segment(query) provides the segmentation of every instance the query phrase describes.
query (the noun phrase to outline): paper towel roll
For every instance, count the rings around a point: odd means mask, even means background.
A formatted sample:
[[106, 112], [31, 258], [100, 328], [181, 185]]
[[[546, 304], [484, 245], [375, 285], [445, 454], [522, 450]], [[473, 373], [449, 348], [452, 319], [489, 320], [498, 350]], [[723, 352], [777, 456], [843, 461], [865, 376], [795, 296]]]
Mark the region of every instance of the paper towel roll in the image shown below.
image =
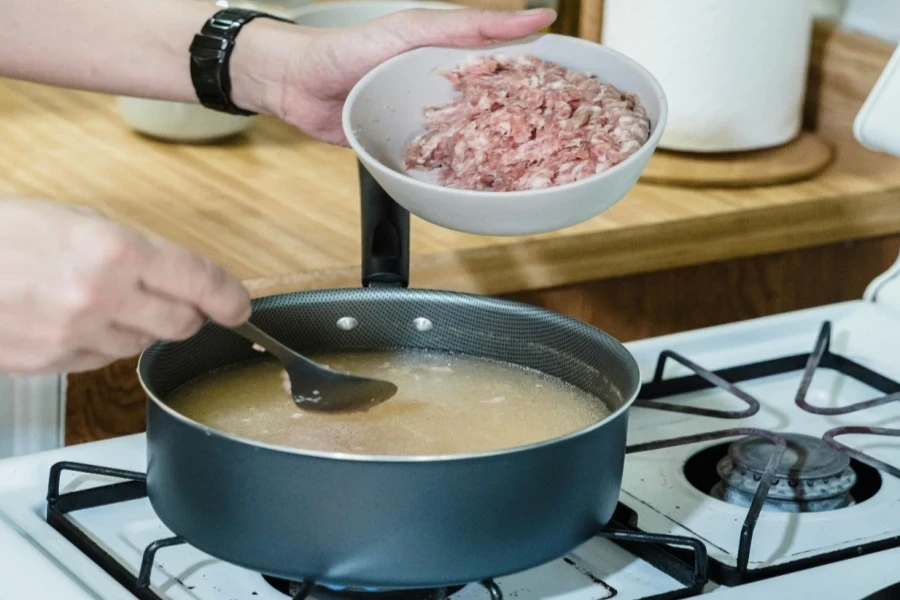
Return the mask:
[[635, 59], [656, 76], [667, 94], [669, 105], [669, 121], [659, 146], [667, 149], [701, 152], [722, 152], [758, 149], [780, 145], [793, 139], [800, 132], [812, 29], [812, 0], [611, 0], [605, 0], [602, 43]]

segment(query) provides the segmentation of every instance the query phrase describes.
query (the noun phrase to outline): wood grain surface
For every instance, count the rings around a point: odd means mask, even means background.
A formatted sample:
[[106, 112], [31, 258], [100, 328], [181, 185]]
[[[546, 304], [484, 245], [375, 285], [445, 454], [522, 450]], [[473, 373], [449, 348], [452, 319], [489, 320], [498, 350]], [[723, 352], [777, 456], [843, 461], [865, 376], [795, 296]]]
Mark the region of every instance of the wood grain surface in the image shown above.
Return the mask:
[[580, 5], [579, 26], [579, 37], [596, 42], [601, 42], [604, 4], [604, 0], [582, 0]]
[[[543, 290], [522, 292], [510, 295], [512, 299], [556, 310], [598, 326], [624, 342], [638, 339], [858, 298], [872, 279], [891, 265], [900, 251], [900, 235], [768, 255], [751, 257]], [[145, 424], [145, 399], [135, 377], [136, 360], [126, 360], [98, 372], [70, 375], [69, 380], [66, 429], [66, 443], [71, 444], [141, 432]]]
[[894, 263], [900, 251], [900, 235], [857, 242], [849, 242], [764, 256], [712, 263], [642, 275], [637, 275], [548, 290], [532, 291], [511, 295], [514, 299], [559, 311], [589, 322], [625, 342], [670, 333], [717, 325], [838, 302], [860, 299], [867, 285]]
[[658, 150], [650, 160], [642, 176], [643, 181], [656, 184], [703, 188], [718, 187], [741, 188], [785, 184], [814, 177], [827, 167], [835, 154], [830, 144], [813, 132], [804, 131], [795, 139], [781, 146], [757, 151], [709, 154], [678, 152]]
[[[259, 293], [359, 285], [359, 236], [356, 161], [350, 150], [318, 143], [274, 119], [261, 118], [248, 134], [224, 145], [198, 146], [168, 144], [147, 139], [128, 130], [118, 117], [112, 98], [4, 80], [0, 84], [0, 195], [46, 197], [94, 207], [122, 222], [154, 231], [217, 259]], [[852, 139], [852, 119], [891, 53], [889, 46], [841, 32], [819, 40], [811, 77], [814, 83], [809, 120], [836, 149], [836, 159], [818, 178], [794, 184], [735, 190], [698, 190], [639, 184], [617, 206], [589, 222], [555, 233], [525, 238], [493, 238], [463, 234], [413, 220], [411, 279], [414, 285], [496, 294], [548, 287], [900, 232], [900, 212], [895, 207], [900, 184], [900, 161], [868, 152]]]

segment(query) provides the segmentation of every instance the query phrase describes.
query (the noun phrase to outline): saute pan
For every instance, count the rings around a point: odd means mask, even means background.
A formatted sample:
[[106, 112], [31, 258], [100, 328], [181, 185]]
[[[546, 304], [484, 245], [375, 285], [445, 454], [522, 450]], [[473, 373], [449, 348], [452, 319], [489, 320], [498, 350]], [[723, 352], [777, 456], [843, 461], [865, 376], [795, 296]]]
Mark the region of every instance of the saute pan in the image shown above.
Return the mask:
[[272, 446], [215, 431], [172, 410], [165, 401], [173, 391], [193, 378], [258, 356], [249, 343], [229, 330], [210, 323], [189, 340], [152, 345], [141, 357], [137, 371], [148, 396], [148, 491], [152, 506], [165, 525], [189, 543], [215, 557], [274, 577], [333, 587], [380, 591], [455, 586], [518, 572], [563, 556], [592, 537], [609, 521], [618, 500], [624, 461], [628, 410], [640, 387], [639, 367], [625, 347], [601, 330], [548, 310], [487, 297], [405, 288], [408, 270], [409, 218], [361, 169], [363, 208], [363, 288], [292, 293], [255, 300], [252, 321], [296, 349], [307, 352], [373, 349], [427, 349], [503, 360], [554, 375], [596, 396], [612, 410], [607, 418], [573, 434], [528, 446], [482, 454], [437, 457], [343, 455]]
[[[171, 530], [208, 554], [268, 575], [331, 586], [384, 590], [452, 586], [517, 572], [557, 558], [585, 542], [609, 521], [619, 496], [626, 438], [627, 410], [639, 388], [639, 369], [625, 348], [609, 336], [585, 324], [542, 309], [494, 299], [443, 292], [396, 289], [351, 289], [289, 294], [256, 300], [253, 321], [294, 347], [310, 352], [355, 349], [423, 348], [505, 360], [557, 376], [601, 398], [613, 412], [608, 418], [574, 434], [534, 445], [484, 454], [443, 457], [388, 457], [332, 454], [276, 447], [223, 434], [181, 416], [165, 404], [169, 393], [195, 377], [258, 356], [245, 339], [212, 324], [185, 342], [157, 344], [142, 355], [138, 373], [149, 397], [147, 490], [155, 512]], [[336, 325], [343, 317], [353, 317], [359, 326], [349, 331]]]

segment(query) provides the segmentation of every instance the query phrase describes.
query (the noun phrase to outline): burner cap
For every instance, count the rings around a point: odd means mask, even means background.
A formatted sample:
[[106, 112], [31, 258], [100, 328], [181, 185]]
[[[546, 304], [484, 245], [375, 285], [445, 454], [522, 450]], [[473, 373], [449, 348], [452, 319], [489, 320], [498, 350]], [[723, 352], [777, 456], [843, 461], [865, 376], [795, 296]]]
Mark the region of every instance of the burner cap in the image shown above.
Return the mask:
[[[797, 480], [822, 479], [839, 476], [850, 464], [850, 458], [824, 443], [821, 439], [810, 436], [797, 434], [787, 434], [783, 436], [788, 445], [775, 472], [775, 478]], [[756, 437], [746, 437], [732, 444], [729, 448], [728, 454], [736, 468], [762, 475], [775, 449], [775, 444], [767, 439]]]
[[[783, 434], [787, 446], [780, 462], [776, 467], [773, 481], [767, 496], [767, 503], [778, 506], [780, 510], [819, 511], [845, 507], [853, 503], [849, 493], [856, 482], [856, 474], [850, 465], [849, 457], [830, 447], [818, 438], [797, 434]], [[746, 437], [729, 445], [728, 454], [719, 461], [716, 468], [722, 483], [715, 491], [717, 497], [736, 504], [746, 504], [752, 499], [776, 445], [768, 439], [756, 437]]]

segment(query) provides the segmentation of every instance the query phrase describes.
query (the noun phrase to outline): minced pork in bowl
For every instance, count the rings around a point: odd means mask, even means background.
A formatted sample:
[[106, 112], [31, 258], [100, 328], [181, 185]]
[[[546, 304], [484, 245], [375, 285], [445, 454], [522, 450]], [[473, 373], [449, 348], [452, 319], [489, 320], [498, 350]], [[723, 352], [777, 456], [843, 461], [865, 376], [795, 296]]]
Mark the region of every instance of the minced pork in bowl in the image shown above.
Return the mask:
[[[481, 235], [527, 235], [559, 230], [588, 220], [607, 209], [623, 197], [637, 181], [658, 143], [666, 123], [667, 105], [663, 90], [650, 73], [631, 59], [601, 45], [573, 37], [548, 34], [533, 37], [523, 41], [478, 49], [421, 48], [391, 59], [368, 73], [351, 91], [344, 108], [343, 127], [349, 143], [365, 167], [392, 198], [416, 216], [445, 228]], [[406, 168], [406, 148], [425, 131], [424, 108], [444, 105], [460, 95], [444, 75], [473, 57], [497, 55], [512, 57], [535, 57], [569, 69], [594, 75], [601, 83], [613, 85], [620, 92], [637, 96], [649, 122], [649, 135], [640, 147], [621, 162], [598, 173], [576, 181], [544, 188], [509, 191], [462, 189], [439, 184], [436, 172]]]

